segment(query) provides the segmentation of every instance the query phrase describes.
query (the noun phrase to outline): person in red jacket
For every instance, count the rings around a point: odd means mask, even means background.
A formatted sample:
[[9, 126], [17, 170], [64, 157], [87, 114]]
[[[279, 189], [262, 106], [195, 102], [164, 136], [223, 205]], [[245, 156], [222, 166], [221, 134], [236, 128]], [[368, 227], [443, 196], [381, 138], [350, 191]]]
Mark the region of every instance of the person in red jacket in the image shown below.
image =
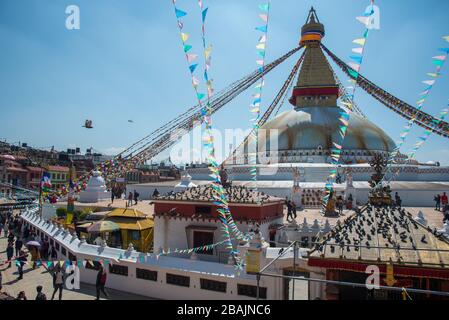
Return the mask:
[[96, 300], [99, 300], [100, 298], [100, 290], [106, 296], [104, 297], [108, 297], [108, 296], [105, 290], [105, 286], [107, 279], [107, 274], [103, 266], [100, 266], [99, 273], [98, 271], [96, 282], [96, 290], [97, 296]]
[[447, 197], [446, 193], [445, 191], [441, 197], [441, 202], [443, 209], [448, 203], [448, 195]]

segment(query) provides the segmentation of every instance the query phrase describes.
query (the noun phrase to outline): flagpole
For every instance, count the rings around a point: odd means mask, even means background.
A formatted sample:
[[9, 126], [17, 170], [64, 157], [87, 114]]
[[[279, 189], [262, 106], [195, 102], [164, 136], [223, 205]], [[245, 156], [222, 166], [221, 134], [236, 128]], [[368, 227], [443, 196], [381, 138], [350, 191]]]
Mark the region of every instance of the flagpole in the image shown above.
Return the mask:
[[44, 170], [41, 166], [42, 172], [41, 170], [41, 175], [39, 187], [39, 201], [40, 211], [40, 215], [42, 218], [43, 211], [42, 194], [42, 190], [43, 176]]

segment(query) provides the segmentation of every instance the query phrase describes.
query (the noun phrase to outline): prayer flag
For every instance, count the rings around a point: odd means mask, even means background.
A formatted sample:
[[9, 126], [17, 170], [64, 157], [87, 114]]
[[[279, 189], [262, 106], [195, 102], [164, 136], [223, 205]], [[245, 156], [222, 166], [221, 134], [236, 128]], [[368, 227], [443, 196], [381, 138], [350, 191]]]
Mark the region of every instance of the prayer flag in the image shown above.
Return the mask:
[[353, 48], [352, 51], [353, 52], [359, 54], [363, 54], [363, 48], [361, 47], [357, 48]]
[[265, 25], [266, 26], [256, 27], [256, 30], [261, 31], [261, 32], [266, 33], [267, 31], [267, 26]]
[[208, 8], [207, 8], [203, 10], [202, 13], [202, 19], [203, 23], [205, 22], [208, 10]]
[[183, 11], [176, 8], [175, 9], [176, 16], [178, 19], [187, 15], [187, 13]]
[[51, 178], [51, 174], [48, 172], [44, 172], [42, 178], [41, 183], [41, 187], [44, 192], [49, 192], [52, 187]]
[[181, 33], [181, 37], [183, 42], [186, 42], [189, 38], [189, 34], [185, 33]]
[[362, 63], [363, 57], [361, 56], [351, 55], [350, 58], [351, 59], [360, 64]]
[[184, 45], [184, 52], [186, 53], [192, 49], [192, 46], [190, 45]]
[[358, 44], [362, 46], [364, 46], [366, 42], [366, 39], [364, 38], [359, 38], [361, 39], [357, 39], [353, 40], [353, 43]]
[[199, 64], [195, 64], [190, 66], [189, 65], [190, 72], [193, 73], [197, 67], [198, 65]]
[[438, 56], [434, 56], [433, 59], [439, 60], [443, 61], [446, 60], [447, 56], [445, 55], [442, 55]]
[[422, 81], [422, 83], [427, 84], [430, 86], [433, 86], [435, 82], [435, 80], [425, 80], [427, 81]]
[[370, 21], [370, 17], [360, 16], [355, 18], [357, 19], [355, 20], [357, 20], [366, 26], [368, 26], [368, 25]]
[[267, 3], [268, 4], [263, 4], [259, 5], [260, 10], [267, 12], [269, 11], [269, 4]]
[[190, 63], [198, 57], [198, 55], [196, 54], [187, 54], [187, 59], [189, 63]]
[[360, 68], [360, 65], [359, 65], [351, 62], [347, 64], [354, 70], [358, 72], [359, 72]]

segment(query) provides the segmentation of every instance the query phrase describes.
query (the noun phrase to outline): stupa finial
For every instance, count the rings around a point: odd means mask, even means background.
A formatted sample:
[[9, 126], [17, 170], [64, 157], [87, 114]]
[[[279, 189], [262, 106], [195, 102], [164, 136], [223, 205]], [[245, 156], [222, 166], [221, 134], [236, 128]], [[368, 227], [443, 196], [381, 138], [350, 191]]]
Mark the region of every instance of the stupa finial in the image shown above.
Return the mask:
[[313, 6], [312, 6], [309, 12], [307, 19], [306, 24], [310, 23], [314, 23], [319, 22], [318, 15], [317, 17], [316, 11]]
[[315, 42], [321, 42], [322, 38], [324, 37], [325, 33], [324, 25], [320, 23], [319, 19], [313, 5], [310, 10], [305, 24], [302, 28], [301, 33], [301, 42], [300, 40], [301, 45], [305, 45], [306, 43]]

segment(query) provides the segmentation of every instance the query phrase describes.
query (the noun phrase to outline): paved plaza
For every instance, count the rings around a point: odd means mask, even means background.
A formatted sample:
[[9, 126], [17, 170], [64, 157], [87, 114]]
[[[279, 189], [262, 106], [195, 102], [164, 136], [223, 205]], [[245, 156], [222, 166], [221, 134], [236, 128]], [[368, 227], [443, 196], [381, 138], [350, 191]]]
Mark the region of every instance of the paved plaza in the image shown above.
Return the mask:
[[[7, 239], [2, 236], [0, 239], [0, 268], [3, 278], [3, 287], [2, 292], [14, 297], [16, 298], [20, 291], [24, 291], [28, 300], [34, 300], [36, 296], [36, 286], [40, 285], [43, 286], [43, 291], [46, 295], [48, 300], [50, 300], [53, 292], [53, 282], [51, 274], [43, 267], [38, 268], [33, 270], [30, 265], [25, 265], [23, 279], [21, 280], [17, 280], [18, 276], [17, 266], [13, 263], [11, 267], [3, 264], [6, 259], [6, 253]], [[80, 290], [64, 290], [62, 300], [92, 300], [96, 299], [96, 290], [95, 286], [84, 283], [80, 283]], [[101, 298], [101, 300], [149, 300], [149, 298], [115, 290], [107, 289], [108, 299]], [[56, 301], [58, 298], [58, 292], [55, 296]]]

